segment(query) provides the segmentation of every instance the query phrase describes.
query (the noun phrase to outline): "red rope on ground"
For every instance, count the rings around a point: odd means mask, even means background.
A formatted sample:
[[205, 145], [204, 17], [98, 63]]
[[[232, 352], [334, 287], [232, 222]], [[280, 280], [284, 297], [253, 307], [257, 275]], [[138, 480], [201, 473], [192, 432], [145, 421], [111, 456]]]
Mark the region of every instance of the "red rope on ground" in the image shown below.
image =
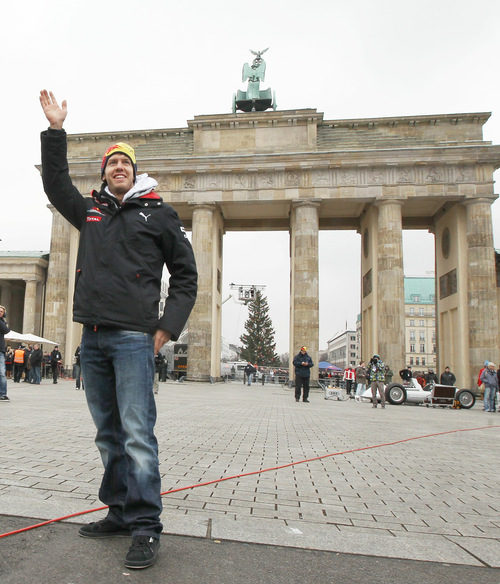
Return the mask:
[[[472, 428], [458, 429], [434, 433], [402, 439], [394, 441], [331, 453], [326, 454], [311, 458], [263, 469], [216, 479], [210, 481], [204, 482], [169, 490], [161, 493], [162, 496], [213, 484], [263, 473], [282, 469], [335, 456], [343, 455], [383, 447], [396, 445], [420, 439], [441, 436], [456, 433], [482, 430], [494, 428], [500, 428], [500, 425], [491, 425], [482, 427]], [[13, 531], [0, 534], [0, 538], [21, 533], [78, 516], [98, 511], [107, 509], [109, 506], [102, 506], [59, 517]]]

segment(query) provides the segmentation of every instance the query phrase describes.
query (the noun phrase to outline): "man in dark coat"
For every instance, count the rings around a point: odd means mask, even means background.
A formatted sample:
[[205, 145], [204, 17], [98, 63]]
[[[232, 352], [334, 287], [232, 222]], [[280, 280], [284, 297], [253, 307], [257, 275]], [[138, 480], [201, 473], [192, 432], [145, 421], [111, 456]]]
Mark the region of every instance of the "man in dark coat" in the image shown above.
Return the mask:
[[296, 403], [300, 401], [301, 391], [302, 389], [302, 398], [303, 402], [308, 403], [310, 374], [310, 369], [314, 366], [312, 359], [307, 353], [307, 347], [302, 346], [298, 354], [294, 357], [293, 362], [295, 369], [295, 395]]
[[410, 366], [407, 366], [407, 367], [401, 370], [400, 370], [399, 374], [402, 380], [408, 382], [410, 381], [413, 376], [413, 374], [412, 370]]
[[56, 345], [50, 355], [50, 359], [53, 382], [56, 385], [59, 373], [59, 365], [62, 361], [62, 356], [59, 350], [57, 345]]
[[[96, 538], [131, 535], [132, 541], [124, 562], [127, 568], [146, 568], [155, 564], [160, 544], [162, 503], [157, 440], [154, 433], [157, 412], [153, 392], [155, 369], [154, 357], [165, 343], [178, 338], [188, 318], [196, 298], [197, 272], [193, 250], [177, 214], [155, 191], [157, 181], [145, 173], [138, 175], [134, 147], [122, 142], [111, 145], [104, 153], [100, 169], [101, 187], [88, 197], [83, 196], [74, 185], [69, 174], [66, 133], [63, 127], [67, 114], [66, 101], [59, 105], [52, 92], [41, 90], [40, 103], [50, 126], [41, 134], [43, 186], [50, 202], [80, 233], [73, 300], [73, 320], [83, 324], [80, 356], [87, 403], [97, 430], [96, 441], [105, 469], [99, 492], [100, 499], [109, 508], [105, 519], [80, 527], [81, 537]], [[168, 292], [162, 316], [158, 317], [162, 276], [164, 265], [170, 273]]]
[[440, 379], [440, 384], [445, 385], [454, 386], [456, 381], [456, 378], [454, 374], [453, 374], [448, 366], [446, 366], [444, 372], [441, 374]]
[[43, 357], [43, 352], [39, 344], [35, 343], [32, 351], [29, 358], [31, 370], [31, 378], [30, 382], [33, 384], [41, 384], [41, 365]]
[[5, 357], [6, 347], [5, 342], [4, 335], [10, 332], [10, 329], [5, 319], [6, 315], [6, 311], [5, 307], [0, 305], [0, 402], [6, 402], [10, 401], [7, 395], [7, 383], [5, 361]]
[[249, 362], [248, 362], [244, 370], [244, 379], [246, 379], [248, 387], [252, 384], [253, 376], [256, 372], [256, 368]]

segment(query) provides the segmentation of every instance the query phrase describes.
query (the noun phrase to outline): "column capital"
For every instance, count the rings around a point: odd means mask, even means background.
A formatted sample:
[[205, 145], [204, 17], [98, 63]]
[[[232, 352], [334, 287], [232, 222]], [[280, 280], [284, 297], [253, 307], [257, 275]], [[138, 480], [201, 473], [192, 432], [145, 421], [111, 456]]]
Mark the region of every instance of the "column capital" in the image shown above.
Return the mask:
[[188, 205], [192, 207], [193, 211], [193, 212], [197, 210], [209, 210], [213, 212], [217, 210], [219, 206], [215, 201], [209, 202], [200, 202], [190, 201], [189, 200]]
[[292, 200], [292, 209], [298, 208], [301, 207], [314, 207], [319, 208], [321, 204], [321, 199], [294, 199], [296, 200]]
[[461, 202], [465, 207], [472, 206], [470, 205], [477, 204], [487, 204], [492, 205], [495, 201], [497, 197], [496, 196], [486, 197], [482, 196], [484, 197], [473, 197], [465, 199]]
[[379, 207], [388, 204], [394, 204], [398, 205], [402, 207], [405, 203], [406, 201], [402, 199], [394, 199], [390, 198], [388, 199], [376, 199], [373, 204], [374, 206]]

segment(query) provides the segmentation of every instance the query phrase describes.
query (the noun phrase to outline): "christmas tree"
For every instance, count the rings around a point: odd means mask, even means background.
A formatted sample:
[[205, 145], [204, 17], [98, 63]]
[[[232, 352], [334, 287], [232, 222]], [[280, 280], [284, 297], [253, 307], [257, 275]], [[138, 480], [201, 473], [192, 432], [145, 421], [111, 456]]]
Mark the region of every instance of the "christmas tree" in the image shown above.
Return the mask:
[[248, 304], [249, 313], [248, 318], [244, 326], [246, 332], [240, 336], [240, 340], [243, 346], [241, 353], [241, 359], [260, 366], [264, 365], [269, 366], [279, 364], [279, 358], [276, 352], [275, 333], [269, 313], [269, 306], [267, 300], [260, 290], [255, 290], [254, 298]]

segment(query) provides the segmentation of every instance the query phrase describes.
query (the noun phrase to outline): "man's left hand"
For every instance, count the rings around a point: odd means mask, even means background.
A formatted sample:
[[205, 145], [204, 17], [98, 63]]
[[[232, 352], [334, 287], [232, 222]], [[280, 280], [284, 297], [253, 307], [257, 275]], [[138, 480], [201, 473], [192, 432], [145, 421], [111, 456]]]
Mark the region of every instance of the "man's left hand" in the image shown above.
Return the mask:
[[171, 337], [171, 333], [158, 328], [154, 336], [154, 354], [157, 355], [164, 344], [168, 342]]

